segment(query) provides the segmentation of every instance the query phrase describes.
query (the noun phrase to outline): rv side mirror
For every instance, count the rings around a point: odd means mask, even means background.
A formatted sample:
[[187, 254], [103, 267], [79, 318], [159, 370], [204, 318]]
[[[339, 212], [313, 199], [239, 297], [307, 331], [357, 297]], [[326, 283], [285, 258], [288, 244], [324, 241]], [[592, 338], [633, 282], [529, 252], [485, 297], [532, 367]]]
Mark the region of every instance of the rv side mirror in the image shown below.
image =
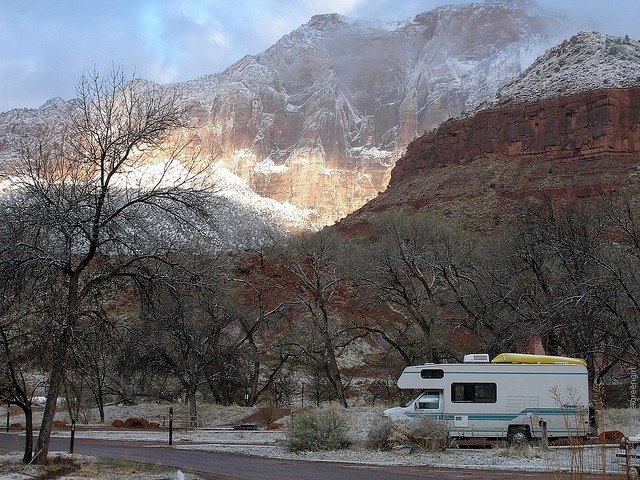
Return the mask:
[[418, 408], [418, 402], [416, 401], [413, 406], [416, 411]]

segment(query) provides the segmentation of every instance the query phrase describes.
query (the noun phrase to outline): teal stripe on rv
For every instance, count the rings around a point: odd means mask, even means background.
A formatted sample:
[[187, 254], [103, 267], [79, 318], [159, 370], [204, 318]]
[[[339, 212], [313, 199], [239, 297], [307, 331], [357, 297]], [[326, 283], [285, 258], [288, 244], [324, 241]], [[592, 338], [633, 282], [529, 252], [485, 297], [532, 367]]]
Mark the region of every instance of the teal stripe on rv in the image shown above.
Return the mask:
[[[445, 377], [449, 373], [449, 375], [460, 375], [482, 375], [495, 376], [497, 372], [483, 371], [453, 371], [451, 372], [445, 372]], [[540, 371], [520, 372], [515, 372], [499, 372], [500, 375], [540, 375]], [[583, 372], [575, 371], [570, 372], [544, 372], [545, 375], [560, 375], [564, 376], [569, 375], [579, 375]], [[413, 374], [420, 375], [422, 371], [409, 371], [402, 374]], [[426, 380], [432, 380], [430, 379], [423, 379]], [[434, 379], [437, 380], [442, 380], [440, 379]]]

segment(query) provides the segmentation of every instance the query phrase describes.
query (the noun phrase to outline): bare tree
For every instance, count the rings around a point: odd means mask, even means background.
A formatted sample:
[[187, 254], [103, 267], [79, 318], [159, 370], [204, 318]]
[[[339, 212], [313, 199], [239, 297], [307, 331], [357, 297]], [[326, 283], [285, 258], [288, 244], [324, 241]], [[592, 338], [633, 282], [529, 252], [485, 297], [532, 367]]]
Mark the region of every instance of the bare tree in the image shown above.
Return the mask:
[[156, 225], [168, 218], [176, 225], [194, 220], [205, 204], [201, 165], [194, 156], [185, 157], [187, 108], [176, 91], [127, 77], [118, 69], [105, 76], [92, 72], [82, 77], [77, 88], [78, 106], [60, 132], [25, 145], [21, 159], [12, 164], [12, 169], [6, 176], [14, 191], [15, 208], [24, 223], [24, 235], [17, 241], [5, 247], [6, 255], [18, 261], [16, 268], [29, 267], [48, 282], [44, 295], [49, 308], [57, 313], [53, 337], [53, 363], [50, 368], [46, 404], [38, 440], [36, 462], [47, 462], [50, 435], [58, 399], [78, 327], [93, 314], [103, 288], [136, 276], [140, 263], [162, 260], [175, 243], [175, 235], [160, 234]]
[[[46, 332], [50, 324], [51, 316], [38, 300], [42, 289], [46, 287], [46, 282], [36, 275], [37, 269], [32, 270], [30, 264], [21, 269], [19, 260], [13, 257], [9, 248], [4, 247], [0, 249], [0, 360], [2, 364], [0, 372], [0, 400], [16, 405], [22, 410], [25, 417], [25, 446], [23, 460], [26, 464], [31, 461], [33, 456], [33, 399], [39, 387], [38, 374], [46, 365], [45, 353], [48, 349]], [[15, 212], [11, 207], [12, 203], [5, 198], [0, 203], [0, 246], [12, 245], [24, 235], [23, 225], [16, 221]]]
[[286, 347], [287, 340], [280, 334], [282, 313], [290, 305], [290, 300], [282, 297], [282, 291], [276, 279], [279, 264], [274, 253], [278, 244], [283, 239], [270, 238], [255, 247], [247, 250], [240, 255], [236, 263], [233, 282], [237, 284], [235, 289], [239, 324], [243, 332], [238, 348], [245, 352], [243, 357], [246, 361], [246, 405], [253, 406], [264, 393], [274, 389], [281, 376], [287, 369], [287, 364], [296, 354]]
[[366, 257], [368, 264], [360, 275], [360, 283], [367, 286], [371, 295], [381, 299], [388, 307], [400, 317], [397, 322], [384, 332], [384, 337], [403, 357], [407, 363], [418, 361], [440, 361], [442, 357], [452, 356], [451, 339], [454, 323], [446, 318], [451, 316], [451, 308], [457, 311], [454, 305], [456, 299], [452, 297], [452, 288], [460, 288], [459, 283], [465, 279], [462, 267], [472, 253], [473, 245], [468, 242], [458, 242], [442, 227], [426, 216], [412, 217], [401, 214], [383, 215], [375, 224], [377, 237], [376, 242], [366, 246], [368, 253]]
[[312, 370], [321, 371], [329, 382], [336, 398], [346, 407], [347, 403], [346, 389], [349, 384], [342, 371], [340, 361], [358, 339], [368, 336], [370, 332], [349, 321], [340, 312], [339, 305], [348, 299], [347, 276], [344, 267], [343, 253], [341, 249], [344, 245], [333, 233], [325, 230], [313, 235], [300, 236], [292, 240], [288, 246], [288, 255], [283, 261], [284, 268], [290, 278], [283, 279], [283, 286], [294, 302], [287, 313], [292, 330], [291, 347], [300, 351], [312, 365]]
[[32, 374], [38, 369], [38, 343], [34, 341], [34, 332], [23, 324], [18, 327], [18, 325], [25, 320], [13, 315], [0, 314], [0, 360], [2, 364], [2, 370], [0, 370], [0, 400], [17, 406], [22, 410], [25, 417], [25, 444], [23, 462], [27, 463], [32, 460], [33, 452], [33, 416], [32, 403], [37, 385], [34, 381]]
[[595, 381], [599, 381], [618, 366], [636, 366], [640, 363], [640, 221], [638, 216], [639, 208], [636, 198], [631, 198], [623, 192], [619, 198], [613, 199], [606, 210], [608, 218], [607, 235], [614, 240], [608, 243], [607, 248], [603, 248], [595, 259], [599, 269], [599, 276], [605, 286], [597, 291], [597, 302], [601, 309], [598, 322], [594, 326], [594, 330], [598, 332], [600, 341], [593, 352], [599, 357], [599, 367], [596, 372]]
[[[235, 365], [241, 331], [237, 326], [237, 318], [227, 301], [226, 287], [223, 275], [201, 274], [209, 280], [190, 283], [176, 273], [161, 284], [151, 282], [142, 285], [141, 320], [138, 333], [141, 349], [140, 361], [155, 374], [175, 379], [182, 387], [191, 417], [197, 417], [197, 398], [202, 387], [213, 385], [229, 373], [229, 365]], [[208, 257], [206, 262], [198, 262], [202, 270], [213, 270], [212, 266], [219, 263], [212, 257]]]
[[526, 206], [520, 213], [520, 225], [514, 232], [510, 249], [512, 277], [510, 281], [511, 293], [505, 299], [532, 337], [538, 336], [546, 353], [585, 356], [590, 363], [590, 373], [595, 371], [594, 354], [606, 340], [606, 333], [601, 327], [606, 316], [598, 299], [609, 288], [598, 259], [606, 249], [605, 232], [606, 220], [596, 210], [577, 206], [559, 209], [547, 203], [542, 205]]
[[[90, 319], [77, 329], [76, 340], [72, 349], [69, 370], [65, 385], [65, 391], [74, 391], [77, 399], [90, 398], [98, 409], [100, 421], [105, 422], [105, 407], [108, 398], [118, 391], [119, 380], [116, 375], [116, 362], [124, 339], [131, 335], [131, 329], [125, 323], [131, 322], [131, 314], [123, 311], [122, 307], [114, 305], [113, 302], [107, 306], [109, 313], [103, 309], [95, 312], [95, 318]], [[70, 417], [76, 419], [79, 415], [75, 414]], [[80, 408], [80, 402], [75, 406]], [[67, 403], [71, 403], [67, 397]], [[122, 295], [121, 301], [125, 299]]]

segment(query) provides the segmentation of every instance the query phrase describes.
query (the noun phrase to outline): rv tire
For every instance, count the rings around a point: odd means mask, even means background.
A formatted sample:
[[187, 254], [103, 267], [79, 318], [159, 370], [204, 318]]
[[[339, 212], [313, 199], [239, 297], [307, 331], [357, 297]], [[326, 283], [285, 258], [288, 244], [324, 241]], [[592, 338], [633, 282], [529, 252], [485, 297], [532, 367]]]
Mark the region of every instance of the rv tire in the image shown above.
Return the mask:
[[507, 439], [509, 446], [519, 447], [524, 446], [530, 443], [531, 439], [530, 431], [528, 426], [522, 425], [512, 425], [508, 427]]

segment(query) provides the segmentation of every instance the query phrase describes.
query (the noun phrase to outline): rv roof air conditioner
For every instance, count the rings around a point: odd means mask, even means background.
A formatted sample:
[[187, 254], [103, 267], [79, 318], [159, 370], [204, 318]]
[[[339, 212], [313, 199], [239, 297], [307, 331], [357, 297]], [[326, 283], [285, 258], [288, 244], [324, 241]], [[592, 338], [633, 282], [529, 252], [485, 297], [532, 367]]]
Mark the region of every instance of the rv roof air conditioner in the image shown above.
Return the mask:
[[466, 354], [468, 355], [464, 355], [463, 363], [489, 363], [489, 355], [487, 354]]

